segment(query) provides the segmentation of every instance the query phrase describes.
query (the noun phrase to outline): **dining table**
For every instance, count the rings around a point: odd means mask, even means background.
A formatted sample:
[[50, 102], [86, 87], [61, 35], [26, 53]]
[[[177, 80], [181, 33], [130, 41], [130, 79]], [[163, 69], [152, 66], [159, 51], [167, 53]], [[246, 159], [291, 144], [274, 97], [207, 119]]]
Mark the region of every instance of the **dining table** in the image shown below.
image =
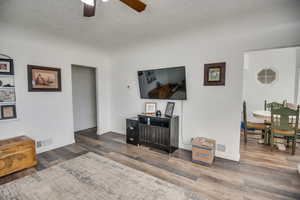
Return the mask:
[[255, 110], [257, 111], [253, 111], [252, 113], [254, 117], [259, 119], [270, 120], [271, 118], [271, 112], [266, 110]]
[[[271, 116], [271, 112], [266, 110], [256, 110], [252, 112], [253, 117], [254, 117], [260, 120], [264, 120], [264, 122], [267, 126], [270, 125]], [[261, 138], [258, 142], [258, 143], [263, 144], [263, 143], [265, 144], [269, 144], [270, 141], [269, 134], [267, 134], [264, 136], [268, 138]]]

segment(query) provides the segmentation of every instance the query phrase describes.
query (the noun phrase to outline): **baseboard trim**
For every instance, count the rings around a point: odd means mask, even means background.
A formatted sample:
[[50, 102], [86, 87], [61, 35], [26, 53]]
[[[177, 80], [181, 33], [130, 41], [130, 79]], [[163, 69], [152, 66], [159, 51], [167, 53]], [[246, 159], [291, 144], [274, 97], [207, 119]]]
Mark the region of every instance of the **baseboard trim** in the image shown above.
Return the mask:
[[72, 139], [74, 140], [68, 143], [58, 144], [57, 144], [41, 148], [36, 148], [37, 154], [38, 154], [49, 151], [59, 148], [69, 145], [73, 144], [75, 143], [75, 139]]
[[[96, 128], [98, 127], [91, 127], [93, 128], [81, 129], [83, 130], [74, 131], [75, 134], [82, 132], [93, 131], [94, 129], [98, 129]], [[97, 131], [98, 131], [99, 130], [97, 130]]]

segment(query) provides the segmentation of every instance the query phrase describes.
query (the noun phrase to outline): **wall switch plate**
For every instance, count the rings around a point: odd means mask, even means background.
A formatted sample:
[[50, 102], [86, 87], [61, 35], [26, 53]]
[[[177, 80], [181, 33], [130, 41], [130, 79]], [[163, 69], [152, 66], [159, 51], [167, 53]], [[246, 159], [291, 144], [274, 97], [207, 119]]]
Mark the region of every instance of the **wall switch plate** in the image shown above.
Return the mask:
[[226, 146], [222, 144], [217, 144], [217, 151], [224, 152], [226, 151]]

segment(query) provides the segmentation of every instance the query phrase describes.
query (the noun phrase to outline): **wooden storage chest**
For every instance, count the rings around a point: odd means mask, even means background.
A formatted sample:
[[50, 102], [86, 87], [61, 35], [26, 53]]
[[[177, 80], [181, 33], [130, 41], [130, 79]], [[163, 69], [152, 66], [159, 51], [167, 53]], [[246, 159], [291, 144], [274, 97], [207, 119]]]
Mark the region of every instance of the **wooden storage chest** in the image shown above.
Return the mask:
[[0, 177], [4, 176], [23, 169], [30, 168], [36, 165], [37, 163], [35, 145], [35, 141], [25, 136], [21, 136], [19, 137], [12, 138], [5, 140], [0, 140]]

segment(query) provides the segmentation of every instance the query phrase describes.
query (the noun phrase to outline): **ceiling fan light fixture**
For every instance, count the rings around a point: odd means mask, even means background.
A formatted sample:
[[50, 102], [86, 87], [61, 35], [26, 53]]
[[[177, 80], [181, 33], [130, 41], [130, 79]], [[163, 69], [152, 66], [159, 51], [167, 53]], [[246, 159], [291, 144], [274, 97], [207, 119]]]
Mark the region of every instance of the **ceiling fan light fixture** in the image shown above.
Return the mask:
[[81, 0], [82, 2], [88, 5], [93, 6], [95, 5], [95, 1], [93, 0]]
[[108, 2], [110, 0], [102, 0], [102, 2]]

